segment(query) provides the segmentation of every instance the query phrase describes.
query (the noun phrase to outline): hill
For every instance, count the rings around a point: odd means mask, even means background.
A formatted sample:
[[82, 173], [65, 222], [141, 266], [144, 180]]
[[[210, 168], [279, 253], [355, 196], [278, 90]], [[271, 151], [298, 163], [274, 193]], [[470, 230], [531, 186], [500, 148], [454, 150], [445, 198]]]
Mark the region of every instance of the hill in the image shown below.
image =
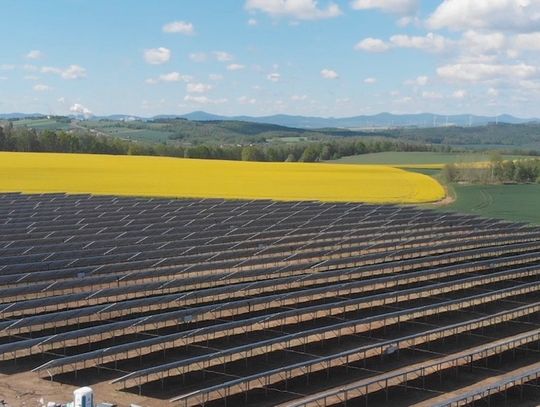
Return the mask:
[[[497, 123], [520, 124], [539, 121], [539, 118], [521, 118], [506, 114], [495, 116], [481, 116], [469, 114], [448, 115], [429, 113], [405, 114], [394, 114], [386, 112], [372, 115], [360, 115], [340, 118], [279, 114], [258, 117], [245, 115], [231, 116], [224, 116], [201, 111], [195, 111], [187, 114], [164, 114], [151, 117], [143, 117], [134, 115], [116, 114], [105, 116], [93, 116], [93, 119], [102, 119], [127, 121], [136, 120], [186, 119], [193, 121], [242, 121], [246, 122], [272, 124], [282, 126], [306, 129], [333, 128], [366, 129], [405, 127], [417, 127], [422, 128], [456, 126], [470, 127], [487, 125], [491, 123]], [[16, 113], [0, 114], [0, 119], [12, 119], [42, 116], [45, 115], [36, 113], [30, 114]]]
[[[396, 151], [477, 151], [485, 151], [497, 149], [514, 154], [537, 154], [540, 150], [540, 123], [528, 123], [514, 124], [502, 123], [468, 127], [453, 126], [428, 128], [410, 127], [365, 130], [328, 127], [313, 129], [237, 120], [191, 120], [184, 118], [162, 116], [149, 120], [138, 119], [133, 117], [117, 119], [99, 119], [77, 120], [59, 116], [9, 120], [14, 128], [34, 129], [38, 131], [50, 130], [85, 131], [91, 134], [116, 138], [131, 142], [155, 144], [170, 144], [176, 146], [232, 146], [289, 144], [302, 143], [304, 146], [312, 142], [324, 143], [348, 141], [352, 142], [358, 139], [404, 144], [408, 145], [407, 149], [400, 148]], [[393, 151], [382, 147], [371, 152]]]

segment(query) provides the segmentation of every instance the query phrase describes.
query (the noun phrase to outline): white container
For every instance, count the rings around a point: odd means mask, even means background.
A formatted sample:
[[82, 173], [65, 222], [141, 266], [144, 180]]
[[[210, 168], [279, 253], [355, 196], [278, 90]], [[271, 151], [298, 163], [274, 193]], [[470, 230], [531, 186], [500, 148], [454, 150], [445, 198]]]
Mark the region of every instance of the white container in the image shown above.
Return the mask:
[[93, 394], [93, 390], [89, 387], [82, 387], [74, 391], [74, 407], [94, 407]]

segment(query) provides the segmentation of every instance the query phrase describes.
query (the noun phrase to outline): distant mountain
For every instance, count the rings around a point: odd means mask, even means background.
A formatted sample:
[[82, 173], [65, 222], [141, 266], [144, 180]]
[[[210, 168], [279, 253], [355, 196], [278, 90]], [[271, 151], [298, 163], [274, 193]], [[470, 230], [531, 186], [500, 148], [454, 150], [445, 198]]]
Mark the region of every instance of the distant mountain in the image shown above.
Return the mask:
[[118, 114], [113, 114], [115, 115], [103, 116], [95, 116], [92, 118], [104, 119], [108, 120], [123, 121], [144, 120], [144, 118], [139, 116], [130, 115]]
[[14, 112], [16, 113], [9, 113], [1, 114], [0, 112], [0, 119], [5, 120], [13, 119], [17, 119], [32, 118], [45, 116], [45, 115], [38, 113], [18, 113]]
[[329, 118], [305, 116], [286, 115], [282, 114], [258, 117], [248, 116], [221, 116], [199, 111], [176, 117], [192, 120], [202, 121], [225, 120], [236, 120], [259, 123], [272, 124], [283, 126], [308, 129], [333, 128], [344, 128], [357, 129], [403, 127], [425, 127], [485, 125], [496, 122], [516, 124], [539, 121], [535, 118], [518, 118], [507, 114], [498, 116], [481, 116], [465, 114], [457, 115], [443, 115], [427, 113], [411, 114], [401, 114], [381, 113], [374, 115], [367, 115], [339, 118]]
[[213, 114], [202, 111], [195, 111], [193, 112], [179, 116], [177, 117], [183, 118], [188, 120], [199, 121], [205, 121], [224, 120], [228, 120], [233, 118]]
[[[120, 120], [124, 121], [153, 119], [159, 120], [179, 118], [194, 121], [228, 121], [233, 120], [306, 129], [336, 128], [359, 129], [369, 129], [403, 127], [421, 127], [425, 128], [447, 126], [480, 126], [497, 122], [501, 123], [518, 124], [533, 122], [538, 122], [539, 118], [520, 118], [506, 114], [495, 116], [481, 116], [465, 114], [455, 115], [444, 115], [428, 113], [404, 114], [381, 113], [373, 115], [364, 115], [338, 118], [330, 117], [319, 117], [281, 114], [257, 117], [251, 116], [223, 116], [201, 111], [195, 111], [190, 113], [181, 115], [159, 115], [148, 118], [131, 115], [117, 114], [106, 116], [97, 116], [92, 118], [97, 119]], [[20, 113], [12, 113], [8, 114], [0, 114], [0, 119], [7, 119], [44, 116], [37, 113], [28, 114]]]
[[358, 129], [367, 128], [412, 127], [435, 127], [452, 125], [456, 126], [483, 125], [496, 122], [503, 122], [513, 124], [519, 124], [539, 120], [535, 119], [525, 119], [519, 118], [509, 115], [504, 115], [497, 117], [480, 116], [464, 114], [460, 115], [440, 115], [427, 113], [398, 115], [389, 113], [382, 113], [374, 115], [368, 115], [340, 118], [326, 118], [299, 116], [277, 115], [261, 117], [243, 117], [238, 120], [261, 122], [292, 127], [309, 128], [327, 128], [325, 127]]

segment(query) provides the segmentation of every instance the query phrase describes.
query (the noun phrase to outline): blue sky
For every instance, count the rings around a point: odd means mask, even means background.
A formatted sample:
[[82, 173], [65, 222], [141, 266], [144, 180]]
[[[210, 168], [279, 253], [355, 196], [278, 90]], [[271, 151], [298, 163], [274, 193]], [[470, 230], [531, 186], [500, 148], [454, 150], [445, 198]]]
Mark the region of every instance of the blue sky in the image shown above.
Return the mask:
[[40, 112], [48, 114], [66, 114], [70, 112], [105, 114], [121, 113], [147, 116], [166, 113], [178, 114], [198, 110], [230, 115], [237, 114], [262, 115], [281, 113], [326, 116], [346, 116], [381, 112], [412, 113], [416, 112], [498, 114], [506, 112], [521, 116], [538, 116], [539, 96], [540, 0], [273, 0], [165, 0], [143, 1], [121, 0], [1, 0], [3, 20], [0, 26], [0, 112]]

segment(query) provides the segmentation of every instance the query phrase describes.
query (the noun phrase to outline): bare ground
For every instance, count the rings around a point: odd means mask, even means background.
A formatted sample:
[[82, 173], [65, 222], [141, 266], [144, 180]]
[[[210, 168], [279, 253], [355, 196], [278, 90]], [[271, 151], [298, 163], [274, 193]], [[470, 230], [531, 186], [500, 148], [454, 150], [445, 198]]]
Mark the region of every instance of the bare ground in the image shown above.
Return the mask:
[[[65, 403], [73, 400], [73, 391], [78, 387], [49, 381], [41, 378], [35, 373], [27, 372], [8, 375], [0, 374], [0, 400], [4, 400], [8, 407], [37, 407], [46, 406], [48, 402]], [[94, 397], [96, 402], [108, 402], [117, 404], [120, 407], [125, 407], [131, 404], [136, 404], [145, 407], [161, 407], [170, 405], [168, 401], [138, 396], [133, 394], [117, 391], [105, 381], [91, 386], [94, 391]]]

